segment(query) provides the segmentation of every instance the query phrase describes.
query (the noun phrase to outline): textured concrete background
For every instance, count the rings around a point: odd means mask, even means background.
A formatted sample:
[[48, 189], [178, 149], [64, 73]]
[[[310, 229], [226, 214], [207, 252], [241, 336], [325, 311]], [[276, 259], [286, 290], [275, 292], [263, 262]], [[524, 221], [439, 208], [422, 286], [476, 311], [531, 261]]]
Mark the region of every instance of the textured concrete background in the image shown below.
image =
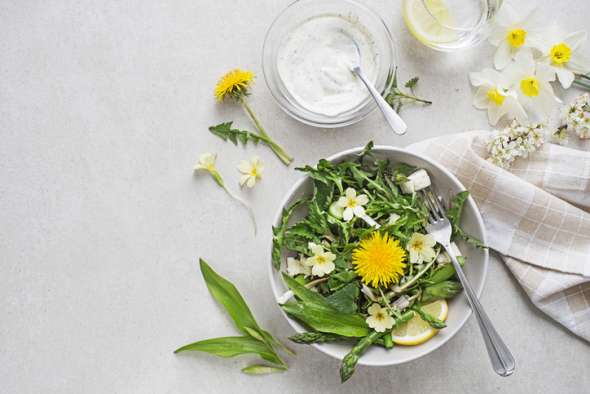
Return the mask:
[[[495, 392], [514, 393], [582, 393], [589, 388], [590, 347], [538, 313], [502, 264], [493, 259], [482, 301], [518, 359], [517, 373], [505, 380], [492, 373], [475, 320], [471, 319], [456, 337], [432, 355], [396, 368], [360, 368], [352, 380], [342, 387], [338, 382], [338, 362], [311, 348], [301, 347], [287, 374], [262, 377], [248, 377], [239, 372], [247, 359], [222, 360], [203, 354], [173, 356], [172, 349], [193, 340], [235, 333], [229, 320], [211, 298], [197, 270], [197, 256], [206, 257], [217, 270], [234, 281], [249, 302], [261, 324], [284, 338], [293, 333], [274, 305], [266, 275], [271, 219], [281, 197], [300, 174], [286, 168], [265, 148], [236, 148], [207, 133], [207, 126], [232, 118], [241, 126], [249, 125], [238, 107], [215, 105], [211, 91], [220, 74], [237, 65], [259, 73], [252, 101], [268, 130], [294, 154], [296, 166], [374, 139], [376, 143], [403, 146], [428, 137], [487, 126], [485, 115], [472, 108], [467, 72], [491, 65], [493, 51], [487, 44], [462, 54], [442, 54], [426, 49], [409, 36], [400, 17], [400, 1], [366, 1], [385, 18], [398, 43], [402, 78], [421, 76], [419, 91], [436, 102], [431, 108], [408, 108], [402, 112], [411, 130], [405, 138], [395, 138], [377, 113], [355, 126], [337, 130], [318, 130], [296, 123], [275, 105], [261, 77], [260, 52], [267, 25], [290, 0], [65, 1], [1, 0], [0, 7], [0, 391], [4, 393], [357, 393]], [[192, 166], [202, 151], [219, 152], [219, 168], [232, 188], [237, 189], [237, 161], [258, 154], [266, 164], [265, 178], [255, 189], [242, 194], [254, 207], [261, 231], [253, 238], [246, 213], [206, 177], [192, 176]], [[573, 30], [587, 27], [588, 1], [546, 1], [540, 2], [547, 16], [556, 18]]]

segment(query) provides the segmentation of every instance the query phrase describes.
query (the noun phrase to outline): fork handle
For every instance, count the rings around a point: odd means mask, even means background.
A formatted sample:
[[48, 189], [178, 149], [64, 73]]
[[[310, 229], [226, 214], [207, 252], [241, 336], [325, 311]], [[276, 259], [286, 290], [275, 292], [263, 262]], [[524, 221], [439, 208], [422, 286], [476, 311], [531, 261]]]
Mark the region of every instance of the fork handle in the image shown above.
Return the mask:
[[491, 361], [494, 369], [497, 374], [504, 377], [511, 375], [515, 369], [515, 361], [509, 349], [495, 329], [491, 321], [485, 312], [463, 271], [450, 245], [442, 245], [450, 257], [453, 265], [466, 294], [469, 303], [473, 311], [478, 323]]

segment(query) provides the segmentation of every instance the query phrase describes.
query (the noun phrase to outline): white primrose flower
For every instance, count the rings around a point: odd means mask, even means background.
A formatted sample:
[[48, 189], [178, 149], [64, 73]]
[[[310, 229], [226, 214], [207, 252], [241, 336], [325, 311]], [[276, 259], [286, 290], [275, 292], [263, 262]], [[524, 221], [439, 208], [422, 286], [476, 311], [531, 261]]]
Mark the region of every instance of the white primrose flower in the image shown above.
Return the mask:
[[336, 259], [336, 255], [328, 251], [325, 251], [323, 246], [311, 242], [307, 245], [313, 255], [305, 260], [305, 265], [310, 266], [311, 268], [311, 272], [313, 276], [322, 277], [327, 274], [331, 273], [335, 268], [334, 260]]
[[511, 119], [518, 119], [523, 122], [528, 116], [518, 100], [517, 92], [513, 89], [514, 81], [509, 81], [507, 73], [501, 73], [492, 69], [488, 68], [478, 72], [474, 72], [470, 73], [470, 80], [472, 85], [478, 88], [473, 101], [473, 105], [479, 109], [487, 109], [489, 123], [494, 126], [498, 121], [504, 117]]
[[522, 51], [517, 55], [515, 60], [505, 71], [507, 78], [515, 82], [515, 89], [520, 103], [535, 120], [545, 121], [555, 109], [557, 104], [561, 102], [555, 95], [552, 87], [550, 83], [555, 80], [555, 74], [548, 65], [541, 63], [536, 63], [530, 50]]
[[255, 217], [253, 212], [249, 205], [241, 198], [235, 194], [228, 188], [227, 188], [223, 179], [221, 175], [218, 171], [215, 165], [216, 163], [217, 155], [207, 152], [200, 155], [197, 163], [194, 168], [195, 171], [204, 171], [209, 173], [214, 180], [227, 194], [246, 208], [253, 225], [254, 229], [254, 235], [257, 231], [257, 227]]
[[287, 272], [289, 276], [293, 277], [302, 274], [307, 277], [307, 276], [311, 275], [311, 267], [305, 264], [306, 260], [302, 255], [299, 259], [291, 257], [287, 257]]
[[590, 139], [590, 93], [584, 93], [576, 98], [573, 103], [565, 108], [562, 117], [568, 131], [576, 133], [580, 139]]
[[205, 152], [200, 155], [197, 163], [194, 168], [196, 170], [202, 170], [211, 171], [215, 170], [216, 159], [217, 155], [207, 152]]
[[490, 34], [489, 41], [492, 45], [498, 47], [494, 56], [494, 66], [498, 69], [502, 69], [508, 65], [522, 50], [529, 48], [539, 48], [543, 41], [548, 26], [541, 17], [540, 10], [536, 7], [528, 12], [519, 12], [509, 4], [503, 4], [495, 18], [493, 26]]
[[337, 202], [337, 206], [344, 208], [343, 213], [343, 219], [348, 222], [355, 216], [362, 218], [366, 218], [364, 207], [362, 207], [368, 203], [368, 197], [364, 194], [358, 195], [355, 189], [351, 188], [347, 188], [345, 192], [345, 196], [341, 196]]
[[421, 264], [424, 262], [429, 262], [436, 258], [436, 252], [434, 249], [436, 242], [433, 237], [429, 234], [413, 233], [406, 247], [409, 253], [409, 259], [411, 263], [416, 264]]
[[249, 161], [245, 160], [241, 161], [238, 166], [238, 170], [243, 174], [240, 178], [240, 187], [245, 185], [250, 188], [254, 187], [257, 181], [261, 179], [261, 175], [264, 169], [263, 163], [261, 161], [258, 157], [254, 157]]
[[500, 167], [507, 169], [512, 165], [516, 158], [521, 157], [526, 158], [531, 153], [539, 149], [544, 144], [543, 135], [543, 126], [539, 124], [535, 125], [520, 125], [517, 121], [513, 121], [511, 125], [502, 130], [495, 130], [487, 144], [487, 148], [490, 155], [487, 160]]
[[586, 31], [580, 31], [567, 34], [556, 32], [551, 39], [544, 42], [541, 49], [543, 54], [542, 62], [548, 65], [556, 75], [563, 88], [568, 89], [575, 79], [575, 74], [585, 74], [590, 72], [590, 58], [581, 53], [582, 45], [587, 40], [587, 35]]
[[387, 330], [393, 328], [394, 320], [387, 310], [387, 309], [382, 307], [377, 303], [373, 303], [368, 309], [369, 316], [366, 320], [368, 326], [372, 328], [378, 332], [384, 332]]

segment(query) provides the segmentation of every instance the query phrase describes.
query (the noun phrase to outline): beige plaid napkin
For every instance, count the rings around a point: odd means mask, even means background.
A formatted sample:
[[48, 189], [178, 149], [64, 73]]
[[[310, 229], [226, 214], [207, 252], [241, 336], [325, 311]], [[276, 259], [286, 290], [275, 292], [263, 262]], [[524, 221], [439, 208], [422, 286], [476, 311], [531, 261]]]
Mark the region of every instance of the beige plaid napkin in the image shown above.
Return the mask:
[[489, 246], [502, 254], [504, 261], [537, 307], [576, 334], [590, 341], [590, 152], [552, 144], [545, 144], [542, 149], [526, 159], [518, 159], [508, 172], [486, 161], [487, 153], [485, 146], [490, 132], [470, 132], [426, 140], [408, 147], [413, 152], [424, 154], [443, 165], [457, 176], [473, 196], [481, 210], [487, 231]]

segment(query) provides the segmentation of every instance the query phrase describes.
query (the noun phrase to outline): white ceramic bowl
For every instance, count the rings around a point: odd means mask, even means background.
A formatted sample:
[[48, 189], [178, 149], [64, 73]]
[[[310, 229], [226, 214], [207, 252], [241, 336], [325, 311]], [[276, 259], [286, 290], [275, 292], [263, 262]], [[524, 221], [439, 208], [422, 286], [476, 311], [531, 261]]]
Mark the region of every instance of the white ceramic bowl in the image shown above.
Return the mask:
[[[390, 350], [386, 350], [380, 347], [372, 346], [361, 358], [358, 364], [374, 366], [383, 366], [401, 364], [424, 356], [438, 348], [453, 337], [462, 327], [472, 313], [463, 292], [450, 301], [448, 318], [446, 322], [447, 326], [428, 342], [417, 346], [397, 346]], [[444, 168], [430, 160], [402, 149], [385, 146], [376, 146], [373, 151], [378, 158], [388, 159], [393, 163], [406, 163], [427, 170], [435, 187], [445, 198], [466, 189], [454, 175]], [[480, 295], [484, 285], [489, 259], [488, 251], [475, 248], [463, 242], [458, 242], [458, 246], [467, 260], [465, 272], [475, 291]], [[462, 227], [470, 234], [486, 243], [486, 236], [482, 218], [473, 199], [469, 197], [465, 204], [461, 222]], [[312, 183], [310, 178], [306, 176], [294, 184], [281, 203], [275, 215], [273, 225], [278, 226], [283, 208], [287, 206], [300, 197], [312, 194]], [[350, 350], [350, 344], [329, 343], [329, 344], [313, 345], [322, 352], [341, 360]], [[269, 258], [269, 271], [271, 284], [275, 297], [278, 298], [288, 290], [280, 276], [280, 272], [274, 269]], [[363, 148], [359, 147], [333, 155], [327, 159], [332, 162], [339, 162], [349, 159], [353, 159]], [[292, 327], [298, 332], [302, 332], [306, 329], [300, 324], [286, 315], [281, 311]], [[283, 255], [282, 262], [286, 260]], [[284, 269], [284, 262], [281, 268]]]

